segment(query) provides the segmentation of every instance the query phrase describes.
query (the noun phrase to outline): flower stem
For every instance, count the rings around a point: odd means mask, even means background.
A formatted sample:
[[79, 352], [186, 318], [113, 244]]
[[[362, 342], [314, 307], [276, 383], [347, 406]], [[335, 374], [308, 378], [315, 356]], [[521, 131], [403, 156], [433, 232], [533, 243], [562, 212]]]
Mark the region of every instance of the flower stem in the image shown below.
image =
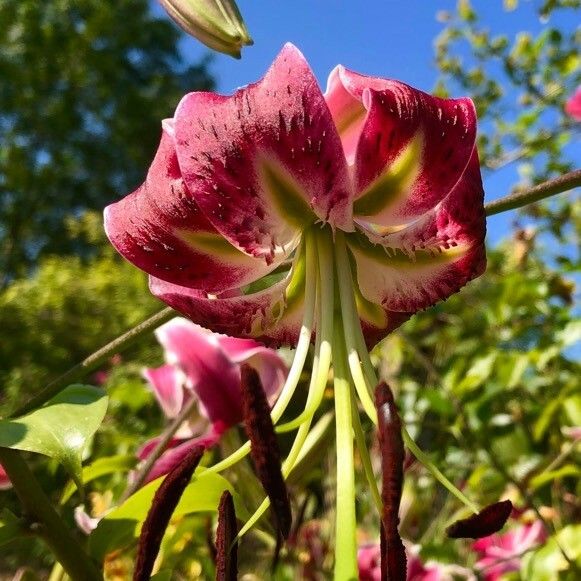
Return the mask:
[[160, 311], [104, 346], [51, 382], [37, 394], [13, 413], [11, 417], [21, 416], [39, 407], [69, 385], [78, 381], [96, 369], [114, 355], [126, 349], [139, 339], [175, 316], [176, 312], [169, 307]]
[[[478, 506], [467, 498], [432, 462], [428, 456], [422, 451], [412, 438], [404, 426], [402, 424], [402, 434], [405, 444], [412, 453], [428, 470], [436, 480], [471, 510], [476, 513], [480, 512]], [[359, 344], [359, 352], [362, 358], [365, 372], [366, 372], [368, 381], [375, 385], [377, 384], [378, 380], [365, 345]]]
[[97, 568], [73, 534], [66, 526], [41, 488], [33, 473], [17, 451], [6, 448], [0, 448], [0, 460], [9, 477], [29, 519], [35, 523], [35, 529], [50, 547], [56, 558], [73, 581], [96, 581], [103, 579]]
[[491, 202], [485, 205], [486, 216], [491, 216], [503, 212], [519, 208], [541, 200], [551, 196], [565, 192], [581, 185], [581, 168], [567, 173], [554, 179], [546, 181], [529, 189], [509, 195], [497, 200]]
[[353, 418], [353, 412], [351, 404], [351, 389], [348, 372], [345, 365], [346, 356], [341, 327], [341, 322], [336, 319], [333, 346], [334, 354], [334, 393], [336, 422], [337, 482], [334, 579], [338, 581], [345, 581], [357, 579], [355, 489], [353, 436], [352, 432]]
[[402, 434], [405, 444], [412, 453], [450, 493], [452, 494], [466, 506], [475, 513], [479, 513], [479, 508], [475, 503], [471, 501], [453, 484], [445, 476], [432, 462], [428, 456], [422, 451], [411, 437], [404, 426], [402, 426]]
[[162, 455], [166, 450], [169, 443], [180, 427], [198, 405], [200, 401], [195, 397], [191, 397], [172, 422], [164, 431], [161, 437], [156, 445], [144, 462], [133, 481], [125, 490], [117, 503], [120, 505], [139, 489], [143, 484], [151, 471], [155, 463]]

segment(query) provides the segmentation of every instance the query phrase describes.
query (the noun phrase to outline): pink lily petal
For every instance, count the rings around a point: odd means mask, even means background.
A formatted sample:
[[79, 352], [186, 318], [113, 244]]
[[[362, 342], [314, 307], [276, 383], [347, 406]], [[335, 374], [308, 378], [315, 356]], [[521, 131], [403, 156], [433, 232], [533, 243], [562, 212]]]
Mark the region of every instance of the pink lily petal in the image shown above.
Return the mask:
[[371, 232], [360, 233], [358, 237], [350, 237], [349, 244], [357, 263], [357, 278], [362, 294], [370, 301], [392, 311], [413, 313], [430, 306], [456, 292], [469, 281], [483, 272], [485, 268], [485, 218], [483, 210], [483, 193], [477, 156], [475, 152], [469, 167], [460, 181], [438, 206], [402, 230], [382, 235], [375, 235]]
[[148, 273], [174, 283], [209, 290], [221, 290], [246, 284], [264, 275], [272, 268], [245, 254], [227, 242], [215, 229], [200, 210], [194, 198], [183, 182], [173, 143], [173, 120], [164, 121], [161, 142], [144, 184], [133, 193], [105, 209], [105, 230], [111, 242], [124, 257]]
[[145, 480], [144, 485], [168, 473], [175, 467], [180, 464], [183, 459], [187, 456], [192, 449], [200, 445], [207, 449], [212, 447], [217, 444], [221, 435], [218, 431], [211, 430], [210, 432], [201, 436], [186, 441], [176, 447], [166, 451], [155, 464]]
[[[340, 67], [329, 82], [333, 85], [343, 84], [343, 91], [336, 88], [327, 97], [334, 110], [335, 121], [341, 124], [341, 114], [358, 112], [355, 126], [359, 131], [359, 139], [355, 156], [355, 188], [359, 193], [354, 205], [354, 214], [376, 224], [387, 226], [400, 226], [410, 222], [432, 208], [448, 194], [460, 179], [473, 153], [476, 133], [476, 117], [474, 107], [470, 99], [440, 99], [396, 81], [363, 76]], [[354, 98], [368, 111], [365, 121], [361, 124], [361, 111], [353, 102]], [[346, 94], [352, 95], [350, 102]]]
[[179, 366], [187, 378], [186, 383], [198, 395], [200, 402], [200, 411], [204, 412], [212, 423], [221, 422], [229, 426], [234, 425], [241, 420], [241, 396], [239, 386], [239, 369], [226, 355], [220, 347], [216, 338], [212, 333], [182, 318], [175, 318], [157, 329], [155, 334], [164, 349], [168, 362]]
[[144, 377], [149, 383], [159, 404], [167, 418], [175, 418], [179, 413], [182, 407], [184, 399], [184, 379], [183, 375], [177, 368], [172, 365], [164, 365], [158, 368], [145, 368], [142, 373]]
[[12, 484], [5, 470], [0, 463], [0, 490], [7, 490], [12, 488]]
[[225, 297], [217, 296], [208, 297], [204, 292], [171, 284], [150, 276], [150, 291], [164, 302], [193, 321], [199, 321], [217, 333], [247, 338], [252, 337], [272, 347], [296, 343], [300, 331], [303, 313], [302, 296], [289, 308], [284, 309], [284, 305], [289, 303], [285, 300], [285, 292], [289, 281], [285, 279], [262, 291], [247, 295], [229, 294]]
[[[147, 458], [155, 448], [161, 440], [161, 436], [155, 437], [148, 440], [141, 446], [137, 449], [136, 455], [139, 460], [143, 460]], [[182, 437], [182, 436], [172, 438], [168, 443], [167, 448], [173, 448], [179, 445], [185, 441], [190, 439], [192, 435]]]
[[175, 143], [181, 171], [188, 189], [194, 194], [197, 204], [212, 223], [230, 242], [247, 253], [271, 262], [280, 255], [286, 255], [296, 246], [301, 230], [319, 219], [345, 230], [352, 230], [351, 207], [352, 190], [339, 136], [316, 80], [304, 57], [294, 46], [286, 44], [263, 79], [256, 83], [240, 89], [231, 97], [202, 92], [190, 93], [183, 98], [175, 113]]
[[274, 351], [266, 347], [253, 339], [242, 339], [223, 335], [216, 338], [220, 345], [230, 359], [239, 366], [246, 363], [252, 366], [258, 372], [261, 384], [266, 394], [268, 400], [272, 403], [272, 399], [278, 394], [285, 382], [287, 373], [287, 367], [279, 355]]
[[344, 68], [340, 64], [329, 75], [325, 97], [328, 106], [342, 141], [345, 156], [349, 165], [354, 163], [359, 138], [367, 112], [360, 99], [356, 97], [345, 87], [349, 84], [349, 79]]
[[103, 517], [91, 517], [86, 511], [84, 505], [80, 505], [74, 508], [74, 520], [78, 527], [84, 534], [89, 535], [96, 529], [99, 523]]
[[565, 110], [568, 115], [577, 121], [581, 121], [581, 86], [579, 86], [572, 97], [566, 102], [565, 106]]

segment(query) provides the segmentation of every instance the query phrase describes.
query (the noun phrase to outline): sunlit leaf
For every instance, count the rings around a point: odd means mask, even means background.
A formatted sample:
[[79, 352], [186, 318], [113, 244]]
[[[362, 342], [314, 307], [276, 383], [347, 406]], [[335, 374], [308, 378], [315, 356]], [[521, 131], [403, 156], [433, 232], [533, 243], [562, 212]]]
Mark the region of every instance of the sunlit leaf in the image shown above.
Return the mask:
[[107, 408], [108, 398], [102, 390], [92, 386], [74, 385], [68, 387], [40, 408], [22, 417], [10, 420], [0, 420], [0, 447], [4, 447], [42, 454], [57, 460], [68, 470], [77, 483], [81, 483], [81, 465], [82, 455], [90, 439], [97, 430], [105, 415]]
[[[89, 537], [89, 548], [92, 555], [99, 559], [103, 559], [106, 554], [112, 551], [126, 546], [137, 538], [152, 502], [155, 492], [164, 478], [159, 478], [142, 488], [118, 508], [107, 515]], [[232, 491], [236, 503], [237, 497], [228, 481], [218, 474], [212, 473], [206, 473], [198, 469], [192, 481], [186, 488], [173, 514], [173, 518], [199, 512], [212, 512], [217, 510], [221, 495], [224, 490]], [[241, 507], [242, 513], [247, 514], [246, 510]]]

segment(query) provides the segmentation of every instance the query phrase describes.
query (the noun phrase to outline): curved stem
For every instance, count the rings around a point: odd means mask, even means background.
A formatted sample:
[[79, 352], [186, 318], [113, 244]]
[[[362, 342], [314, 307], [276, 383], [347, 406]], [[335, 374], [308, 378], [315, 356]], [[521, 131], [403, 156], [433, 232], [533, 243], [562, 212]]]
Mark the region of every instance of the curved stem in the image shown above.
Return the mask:
[[555, 179], [549, 180], [529, 189], [509, 195], [497, 200], [491, 202], [485, 205], [485, 211], [487, 216], [491, 216], [503, 212], [519, 208], [557, 194], [565, 192], [581, 185], [581, 169], [569, 172]]
[[[437, 481], [471, 510], [477, 514], [479, 511], [478, 506], [464, 495], [432, 462], [428, 456], [422, 451], [412, 438], [404, 426], [402, 426], [402, 434], [405, 444], [412, 453], [428, 470]], [[378, 381], [366, 348], [361, 349], [360, 344], [360, 353], [364, 362], [364, 367], [368, 379], [372, 384], [377, 385]], [[364, 361], [366, 356], [367, 362]]]
[[12, 413], [10, 417], [16, 417], [25, 414], [42, 405], [70, 384], [78, 381], [96, 369], [114, 355], [126, 349], [142, 337], [178, 314], [169, 307], [163, 309], [95, 352], [51, 382], [22, 406]]
[[180, 427], [187, 419], [195, 408], [199, 405], [199, 400], [195, 397], [191, 397], [190, 399], [171, 423], [164, 431], [160, 439], [143, 464], [139, 469], [135, 478], [122, 494], [118, 502], [119, 506], [133, 494], [142, 486], [153, 467], [155, 463], [162, 455], [166, 450], [169, 443]]
[[272, 410], [271, 415], [274, 425], [278, 422], [288, 405], [297, 387], [306, 359], [313, 332], [313, 324], [317, 298], [318, 259], [315, 238], [313, 232], [307, 232], [305, 236], [306, 256], [306, 268], [305, 287], [304, 316], [295, 355], [284, 386]]
[[17, 451], [6, 448], [0, 448], [0, 460], [10, 479], [27, 515], [37, 525], [37, 531], [49, 546], [60, 564], [71, 578], [76, 581], [99, 581], [102, 577], [95, 565], [73, 534], [66, 526], [43, 491], [33, 473]]
[[297, 418], [279, 427], [278, 432], [289, 431], [296, 428], [313, 416], [323, 398], [331, 364], [331, 339], [333, 331], [334, 291], [334, 279], [333, 256], [330, 238], [328, 232], [317, 233], [318, 242], [317, 246], [319, 253], [319, 270], [317, 308], [318, 314], [316, 360], [313, 366], [312, 376], [314, 380], [311, 385], [304, 411]]
[[475, 513], [479, 513], [479, 507], [465, 496], [455, 485], [451, 483], [443, 473], [434, 465], [430, 459], [418, 446], [407, 431], [405, 427], [402, 426], [402, 434], [405, 444], [412, 453], [432, 474], [445, 488], [466, 506]]
[[[313, 322], [316, 309], [318, 298], [317, 288], [318, 272], [318, 261], [315, 237], [313, 233], [307, 233], [305, 238], [306, 250], [305, 308], [300, 335], [292, 365], [280, 395], [272, 409], [271, 414], [273, 424], [277, 424], [287, 407], [298, 385], [308, 352], [313, 330]], [[207, 470], [217, 473], [225, 470], [244, 458], [250, 451], [250, 443], [246, 442], [237, 450]]]

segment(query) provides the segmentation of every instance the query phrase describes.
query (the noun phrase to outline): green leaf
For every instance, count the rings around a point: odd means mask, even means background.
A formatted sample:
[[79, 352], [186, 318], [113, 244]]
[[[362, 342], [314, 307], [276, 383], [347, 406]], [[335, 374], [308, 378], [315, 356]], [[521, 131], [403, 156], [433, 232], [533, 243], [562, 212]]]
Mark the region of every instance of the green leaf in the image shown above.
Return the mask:
[[579, 477], [581, 474], [581, 468], [573, 464], [568, 464], [556, 470], [541, 473], [530, 480], [531, 489], [535, 490], [555, 480], [570, 476], [573, 477]]
[[8, 509], [4, 509], [0, 515], [0, 547], [18, 538], [23, 536], [27, 533], [27, 529], [24, 523], [10, 511]]
[[[117, 455], [108, 457], [100, 458], [91, 464], [83, 468], [82, 473], [82, 482], [85, 484], [102, 476], [114, 473], [126, 472], [132, 469], [135, 465], [137, 461], [136, 457], [132, 455]], [[65, 488], [61, 497], [60, 503], [63, 504], [67, 502], [74, 492], [75, 488], [74, 482], [69, 482]]]
[[497, 352], [492, 352], [485, 356], [477, 359], [476, 360], [465, 376], [455, 388], [454, 390], [459, 396], [478, 387], [484, 383], [488, 379], [492, 372], [496, 359], [498, 355]]
[[[130, 544], [139, 534], [152, 502], [155, 493], [164, 478], [159, 478], [142, 488], [119, 507], [108, 514], [99, 524], [89, 537], [89, 551], [95, 558], [102, 560], [107, 553]], [[227, 489], [234, 494], [233, 490], [229, 482], [218, 474], [202, 471], [198, 469], [192, 481], [186, 488], [174, 513], [174, 518], [197, 512], [209, 512], [217, 510], [221, 494]], [[238, 516], [242, 516], [245, 510], [241, 510], [237, 495], [234, 496]]]
[[0, 447], [4, 447], [42, 454], [57, 460], [68, 470], [75, 481], [80, 485], [82, 469], [81, 465], [82, 455], [90, 439], [97, 430], [106, 413], [108, 399], [102, 390], [92, 386], [74, 385], [68, 387], [42, 407], [22, 417], [11, 420], [0, 420]]

